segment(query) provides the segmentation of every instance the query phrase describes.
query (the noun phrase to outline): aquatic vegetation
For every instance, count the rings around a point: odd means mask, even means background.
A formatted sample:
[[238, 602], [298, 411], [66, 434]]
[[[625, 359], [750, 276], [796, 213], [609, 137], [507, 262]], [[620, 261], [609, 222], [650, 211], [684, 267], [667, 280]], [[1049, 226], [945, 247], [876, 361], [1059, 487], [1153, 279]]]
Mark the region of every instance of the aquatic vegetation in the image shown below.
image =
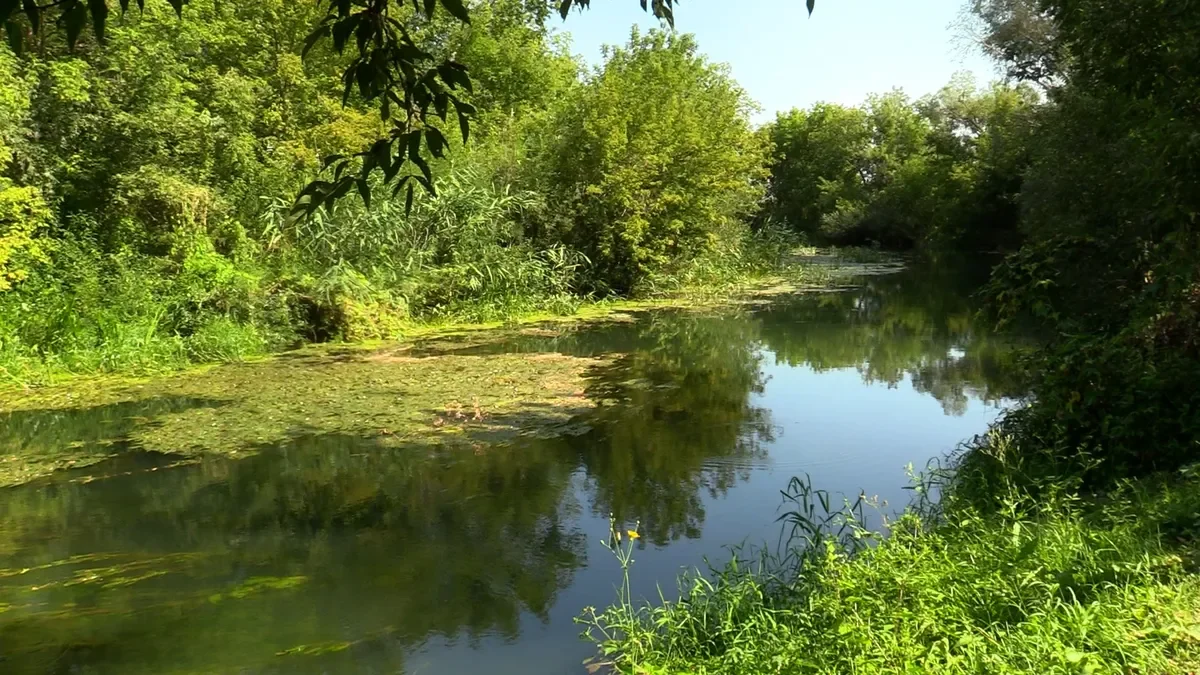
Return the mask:
[[7, 449], [0, 461], [0, 485], [23, 482], [55, 470], [84, 467], [135, 449], [186, 457], [217, 454], [239, 457], [299, 436], [333, 434], [380, 438], [394, 447], [412, 443], [494, 441], [519, 435], [551, 433], [594, 405], [584, 394], [585, 372], [605, 362], [602, 358], [509, 354], [478, 356], [429, 353], [411, 357], [403, 347], [391, 350], [349, 350], [289, 354], [279, 358], [225, 366], [136, 384], [118, 382], [36, 392], [15, 402], [0, 418], [0, 446]]

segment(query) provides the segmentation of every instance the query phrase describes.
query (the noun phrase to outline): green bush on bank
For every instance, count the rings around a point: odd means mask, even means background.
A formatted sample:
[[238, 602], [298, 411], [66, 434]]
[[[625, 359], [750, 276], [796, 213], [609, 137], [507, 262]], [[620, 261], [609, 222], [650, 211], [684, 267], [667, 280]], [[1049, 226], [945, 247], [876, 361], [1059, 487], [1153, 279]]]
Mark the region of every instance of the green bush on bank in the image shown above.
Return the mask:
[[[1200, 471], [1191, 470], [1121, 483], [1100, 496], [1068, 491], [1006, 494], [999, 509], [981, 509], [950, 496], [937, 506], [914, 507], [886, 526], [886, 537], [878, 541], [851, 512], [814, 512], [803, 490], [792, 516], [805, 524], [780, 555], [730, 561], [725, 567], [684, 577], [680, 600], [645, 606], [622, 593], [620, 602], [600, 613], [584, 613], [589, 634], [623, 673], [1186, 673], [1200, 666], [1200, 582], [1195, 575], [1199, 558]], [[1012, 441], [994, 434], [987, 442], [1006, 446]]]
[[723, 285], [779, 266], [780, 232], [753, 235], [747, 221], [763, 192], [763, 143], [750, 130], [751, 103], [724, 70], [699, 56], [693, 39], [656, 32], [635, 36], [590, 74], [551, 29], [544, 6], [511, 0], [476, 7], [469, 27], [445, 15], [420, 25], [421, 39], [470, 67], [476, 78], [472, 100], [478, 110], [469, 147], [457, 143], [435, 169], [437, 194], [408, 203], [380, 184], [370, 207], [350, 198], [297, 223], [285, 218], [299, 187], [316, 175], [322, 156], [358, 151], [379, 133], [378, 117], [353, 96], [342, 106], [342, 58], [323, 43], [301, 60], [304, 38], [320, 15], [317, 6], [273, 1], [236, 7], [196, 0], [181, 23], [166, 4], [124, 17], [101, 46], [87, 33], [72, 51], [51, 31], [21, 56], [0, 48], [0, 376], [8, 382], [33, 383], [58, 373], [159, 372], [197, 362], [237, 360], [311, 341], [394, 338], [410, 323], [500, 321], [526, 313], [570, 314], [589, 299], [617, 294], [660, 295], [682, 287]]

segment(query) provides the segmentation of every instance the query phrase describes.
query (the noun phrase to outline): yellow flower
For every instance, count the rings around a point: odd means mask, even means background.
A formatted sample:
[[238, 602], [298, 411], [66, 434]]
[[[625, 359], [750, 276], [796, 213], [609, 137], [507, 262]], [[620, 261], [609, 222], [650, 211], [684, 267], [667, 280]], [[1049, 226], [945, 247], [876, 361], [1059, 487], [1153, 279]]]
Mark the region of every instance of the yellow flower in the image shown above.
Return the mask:
[[627, 534], [630, 539], [633, 540], [639, 539], [640, 537], [639, 533], [633, 530], [627, 530]]

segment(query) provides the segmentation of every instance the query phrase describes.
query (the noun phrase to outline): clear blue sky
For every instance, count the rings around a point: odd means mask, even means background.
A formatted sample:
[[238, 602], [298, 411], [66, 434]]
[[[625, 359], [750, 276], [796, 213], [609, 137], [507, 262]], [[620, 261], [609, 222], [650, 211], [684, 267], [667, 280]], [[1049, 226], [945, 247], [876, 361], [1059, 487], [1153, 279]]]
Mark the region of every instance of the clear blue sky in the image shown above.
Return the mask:
[[[870, 93], [900, 87], [914, 98], [938, 90], [957, 70], [973, 71], [981, 85], [997, 77], [993, 64], [975, 49], [965, 44], [957, 24], [966, 0], [818, 0], [812, 18], [808, 17], [803, 0], [682, 0], [676, 10], [676, 30], [696, 35], [700, 48], [711, 60], [730, 64], [734, 77], [763, 108], [758, 121], [773, 119], [776, 112], [823, 101], [857, 105]], [[638, 0], [593, 0], [591, 10], [572, 13], [565, 23], [552, 20], [573, 37], [574, 51], [593, 64], [599, 63], [602, 44], [624, 44], [634, 23], [648, 29], [658, 23], [640, 8]]]

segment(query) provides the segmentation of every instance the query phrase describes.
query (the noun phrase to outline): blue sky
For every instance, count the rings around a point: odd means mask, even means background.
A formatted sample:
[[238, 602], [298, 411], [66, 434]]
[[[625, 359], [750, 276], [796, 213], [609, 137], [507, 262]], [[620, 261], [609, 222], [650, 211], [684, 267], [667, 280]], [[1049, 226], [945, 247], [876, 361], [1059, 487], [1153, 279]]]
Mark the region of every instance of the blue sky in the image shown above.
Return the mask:
[[[756, 118], [761, 122], [774, 118], [775, 112], [823, 101], [857, 105], [870, 93], [900, 88], [915, 97], [938, 90], [957, 70], [973, 71], [981, 84], [998, 77], [989, 59], [965, 43], [956, 27], [966, 0], [818, 0], [814, 14], [809, 18], [802, 0], [683, 0], [676, 9], [676, 30], [695, 34], [701, 49], [711, 60], [730, 64], [734, 77], [764, 109]], [[600, 45], [625, 43], [633, 23], [649, 29], [657, 22], [641, 9], [637, 0], [593, 0], [591, 9], [581, 13], [574, 12], [559, 28], [572, 34], [575, 52], [594, 64], [600, 61]]]

